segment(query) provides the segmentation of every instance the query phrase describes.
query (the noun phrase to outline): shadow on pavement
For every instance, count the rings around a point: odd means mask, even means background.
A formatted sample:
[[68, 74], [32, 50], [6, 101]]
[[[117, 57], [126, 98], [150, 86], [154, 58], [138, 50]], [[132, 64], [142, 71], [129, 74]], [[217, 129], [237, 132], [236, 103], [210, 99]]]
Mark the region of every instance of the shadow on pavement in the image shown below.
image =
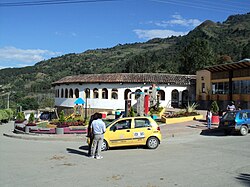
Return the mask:
[[76, 154], [86, 156], [88, 157], [88, 153], [87, 153], [77, 150], [69, 148], [65, 149], [69, 152], [68, 153]]
[[240, 173], [238, 177], [235, 178], [239, 180], [239, 181], [247, 186], [250, 186], [250, 174], [242, 173]]
[[88, 150], [89, 148], [89, 146], [87, 145], [83, 145], [85, 146], [80, 146], [79, 149], [84, 150]]
[[205, 129], [201, 131], [200, 135], [207, 136], [225, 136], [224, 132], [217, 128], [213, 128], [215, 129]]

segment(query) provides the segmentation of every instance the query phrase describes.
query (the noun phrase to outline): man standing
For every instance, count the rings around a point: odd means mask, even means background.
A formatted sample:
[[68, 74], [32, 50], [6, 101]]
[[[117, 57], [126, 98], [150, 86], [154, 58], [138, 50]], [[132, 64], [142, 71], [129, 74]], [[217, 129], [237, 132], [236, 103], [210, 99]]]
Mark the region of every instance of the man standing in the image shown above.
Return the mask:
[[101, 149], [103, 141], [105, 130], [106, 132], [106, 127], [104, 122], [102, 120], [102, 114], [100, 113], [97, 114], [97, 119], [92, 122], [91, 125], [92, 131], [94, 135], [93, 143], [91, 151], [91, 157], [93, 158], [100, 159], [104, 158], [99, 154], [101, 153]]
[[207, 117], [207, 128], [210, 129], [211, 129], [211, 123], [212, 117], [212, 113], [209, 108], [207, 111], [206, 119]]

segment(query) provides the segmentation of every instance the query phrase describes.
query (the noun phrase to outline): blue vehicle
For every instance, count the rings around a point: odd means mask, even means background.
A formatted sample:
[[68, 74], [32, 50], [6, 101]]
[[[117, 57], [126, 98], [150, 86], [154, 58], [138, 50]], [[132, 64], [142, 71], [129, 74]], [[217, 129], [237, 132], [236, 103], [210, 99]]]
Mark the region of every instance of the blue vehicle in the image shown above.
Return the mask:
[[250, 110], [248, 109], [245, 110], [229, 111], [224, 114], [221, 119], [219, 124], [219, 128], [223, 130], [225, 134], [229, 134], [233, 131], [241, 132], [239, 133], [244, 136], [247, 135], [250, 129]]

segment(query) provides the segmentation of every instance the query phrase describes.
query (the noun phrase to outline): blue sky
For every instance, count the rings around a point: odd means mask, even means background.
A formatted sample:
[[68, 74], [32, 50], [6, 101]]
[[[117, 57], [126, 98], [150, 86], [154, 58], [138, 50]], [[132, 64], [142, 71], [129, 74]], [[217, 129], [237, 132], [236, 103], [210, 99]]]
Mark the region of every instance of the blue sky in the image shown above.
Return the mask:
[[[250, 0], [191, 0], [187, 1], [183, 0], [113, 0], [109, 1], [97, 0], [94, 2], [83, 2], [86, 0], [81, 0], [82, 3], [30, 6], [4, 6], [10, 3], [31, 2], [44, 1], [42, 0], [0, 0], [0, 69], [10, 67], [21, 67], [33, 65], [42, 60], [47, 59], [69, 53], [78, 53], [83, 52], [89, 49], [108, 48], [120, 44], [140, 42], [144, 42], [152, 38], [158, 37], [163, 38], [175, 35], [184, 35], [194, 28], [202, 22], [209, 19], [215, 22], [222, 22], [226, 20], [228, 16], [236, 14], [244, 14], [250, 11]], [[71, 1], [75, 2], [80, 0], [48, 0], [56, 2], [62, 1], [67, 2]]]

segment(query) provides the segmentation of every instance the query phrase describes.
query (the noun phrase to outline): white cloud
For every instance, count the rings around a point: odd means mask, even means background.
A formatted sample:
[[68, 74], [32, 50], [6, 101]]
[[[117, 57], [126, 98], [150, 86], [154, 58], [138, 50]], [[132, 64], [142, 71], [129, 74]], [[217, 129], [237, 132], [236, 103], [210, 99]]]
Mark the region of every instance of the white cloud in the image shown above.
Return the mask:
[[187, 34], [187, 32], [178, 32], [171, 30], [161, 30], [157, 29], [153, 30], [147, 30], [137, 29], [133, 31], [138, 35], [139, 38], [144, 39], [161, 38], [165, 38], [173, 36], [178, 36], [182, 35], [180, 36]]
[[[12, 46], [8, 47], [6, 47], [0, 48], [0, 62], [13, 62], [24, 63], [28, 65], [30, 63], [35, 63], [49, 58], [60, 54], [59, 52], [53, 52], [48, 50], [34, 49], [19, 49]], [[2, 65], [0, 64], [0, 66], [4, 66]], [[21, 66], [19, 65], [18, 65], [16, 66]]]
[[175, 18], [170, 20], [165, 21], [155, 22], [156, 25], [159, 26], [163, 27], [179, 25], [179, 26], [190, 27], [195, 27], [201, 24], [201, 21], [197, 19], [184, 19], [181, 15], [177, 14], [173, 15], [172, 14], [172, 18]]

